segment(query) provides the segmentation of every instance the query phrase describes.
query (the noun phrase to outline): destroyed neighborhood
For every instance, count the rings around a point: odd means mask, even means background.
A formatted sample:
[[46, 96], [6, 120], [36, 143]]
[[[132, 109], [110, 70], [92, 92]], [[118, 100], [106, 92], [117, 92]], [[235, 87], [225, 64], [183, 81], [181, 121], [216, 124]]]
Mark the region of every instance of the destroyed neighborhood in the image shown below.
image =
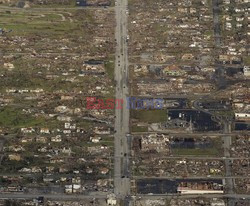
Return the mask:
[[244, 0], [45, 0], [0, 0], [0, 206], [14, 205], [79, 206], [103, 206], [107, 205], [128, 206], [250, 206], [250, 46], [250, 0]]

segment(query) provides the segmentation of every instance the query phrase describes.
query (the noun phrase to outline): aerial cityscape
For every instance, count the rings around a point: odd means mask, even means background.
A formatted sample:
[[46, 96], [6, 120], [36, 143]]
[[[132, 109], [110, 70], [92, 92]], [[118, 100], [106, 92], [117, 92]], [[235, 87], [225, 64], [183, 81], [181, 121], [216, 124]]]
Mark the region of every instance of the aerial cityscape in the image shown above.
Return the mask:
[[108, 205], [121, 206], [250, 206], [250, 6], [250, 0], [0, 0], [0, 206], [104, 206]]

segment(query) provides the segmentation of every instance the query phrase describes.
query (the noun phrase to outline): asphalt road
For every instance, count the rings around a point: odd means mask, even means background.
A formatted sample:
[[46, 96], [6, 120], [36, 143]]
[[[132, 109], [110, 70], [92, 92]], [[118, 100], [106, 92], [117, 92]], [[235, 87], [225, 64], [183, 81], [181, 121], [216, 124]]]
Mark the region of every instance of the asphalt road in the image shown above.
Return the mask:
[[[0, 199], [31, 199], [36, 198], [40, 196], [42, 196], [47, 199], [54, 200], [72, 200], [76, 201], [79, 200], [94, 199], [92, 198], [99, 199], [106, 199], [106, 195], [71, 195], [51, 194], [16, 194], [12, 193], [10, 194], [2, 194], [0, 195]], [[223, 198], [244, 199], [249, 199], [250, 201], [250, 195], [244, 194], [214, 194], [194, 195], [166, 194], [162, 194], [158, 195], [154, 194], [155, 195], [139, 194], [141, 195], [132, 196], [132, 198], [136, 199], [140, 198], [141, 199], [153, 199], [177, 197], [181, 199], [182, 198], [195, 198], [199, 197], [216, 198]], [[126, 197], [125, 199], [130, 199]]]
[[36, 198], [40, 196], [41, 196], [47, 199], [60, 200], [83, 200], [96, 198], [99, 199], [106, 199], [107, 196], [105, 195], [74, 195], [50, 194], [32, 194], [14, 193], [8, 193], [10, 194], [5, 193], [1, 193], [0, 195], [0, 199], [31, 199]]
[[139, 195], [135, 196], [135, 199], [153, 199], [166, 198], [170, 198], [172, 197], [180, 199], [193, 198], [202, 198], [200, 197], [207, 198], [224, 198], [241, 199], [245, 199], [250, 200], [250, 195], [242, 194], [208, 194], [200, 195], [202, 194], [196, 195], [191, 195], [171, 194], [149, 195], [141, 194], [143, 195]]
[[115, 8], [113, 7], [106, 7], [94, 6], [90, 6], [82, 7], [84, 6], [68, 7], [56, 7], [52, 8], [48, 7], [40, 7], [42, 8], [37, 7], [29, 8], [25, 9], [16, 7], [2, 6], [0, 6], [0, 10], [20, 11], [25, 12], [33, 13], [33, 12], [50, 11], [68, 11], [73, 10], [71, 11], [78, 10], [98, 10], [103, 9], [108, 10], [112, 10]]
[[[224, 156], [228, 158], [230, 158], [230, 151], [232, 140], [232, 138], [229, 134], [228, 136], [224, 136], [223, 139]], [[229, 159], [225, 159], [225, 165], [226, 177], [228, 177], [232, 176], [231, 160]], [[233, 192], [234, 185], [233, 183], [233, 179], [231, 178], [226, 178], [226, 188], [228, 193], [232, 194]], [[231, 123], [229, 122], [224, 122], [224, 132], [226, 133], [230, 133], [231, 131]]]
[[[216, 48], [221, 49], [222, 44], [221, 39], [221, 32], [219, 14], [220, 16], [220, 1], [218, 0], [212, 0], [213, 10], [214, 28], [215, 44]], [[226, 191], [229, 195], [234, 193], [233, 188], [234, 190], [234, 183], [232, 178], [228, 178], [228, 177], [232, 176], [231, 161], [230, 159], [225, 159], [225, 175], [227, 178], [225, 178], [225, 187]], [[232, 135], [228, 135], [223, 137], [222, 136], [224, 152], [224, 156], [228, 158], [230, 157], [230, 149], [232, 141]], [[220, 122], [223, 124], [223, 134], [227, 134], [231, 133], [231, 124], [232, 124], [230, 120], [224, 120], [222, 118]], [[225, 73], [222, 71], [226, 68], [222, 68], [221, 65], [217, 65], [217, 72], [218, 70], [220, 75], [221, 74]], [[235, 204], [233, 199], [229, 199], [228, 204], [228, 206], [234, 206]], [[219, 78], [219, 82], [222, 86], [224, 81], [224, 80], [223, 76]]]
[[130, 195], [130, 174], [129, 167], [130, 163], [129, 161], [130, 151], [129, 142], [127, 136], [129, 132], [129, 111], [126, 106], [126, 99], [129, 95], [128, 84], [128, 52], [127, 43], [128, 39], [127, 28], [127, 0], [116, 0], [115, 12], [116, 24], [115, 36], [117, 45], [116, 46], [115, 76], [116, 84], [116, 99], [123, 99], [124, 103], [122, 109], [117, 109], [116, 107], [115, 114], [116, 117], [115, 122], [115, 137], [114, 144], [115, 142], [115, 147], [114, 174], [114, 191], [116, 195], [122, 197], [124, 200], [126, 196]]
[[165, 179], [207, 179], [205, 180], [214, 179], [249, 179], [250, 177], [248, 176], [214, 176], [210, 175], [206, 176], [193, 176], [187, 175], [189, 176], [133, 176], [133, 179], [162, 179], [160, 180]]

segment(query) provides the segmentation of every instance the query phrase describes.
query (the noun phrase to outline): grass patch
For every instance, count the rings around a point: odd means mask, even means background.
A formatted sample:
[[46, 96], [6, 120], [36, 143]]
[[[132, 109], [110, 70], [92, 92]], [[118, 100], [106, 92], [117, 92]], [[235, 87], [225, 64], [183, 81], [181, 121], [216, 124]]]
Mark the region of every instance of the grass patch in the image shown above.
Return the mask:
[[167, 120], [167, 114], [165, 110], [132, 110], [131, 113], [132, 118], [134, 118], [141, 122], [154, 123], [163, 122]]
[[144, 127], [143, 125], [143, 127], [137, 126], [132, 126], [132, 132], [148, 132], [148, 127]]
[[223, 152], [224, 152], [223, 148], [221, 147], [222, 143], [222, 140], [219, 138], [215, 138], [211, 140], [212, 145], [210, 147], [202, 149], [200, 148], [173, 148], [172, 151], [173, 155], [179, 155], [181, 156], [188, 155], [207, 156], [223, 156]]
[[243, 56], [243, 61], [245, 65], [250, 65], [250, 56], [245, 56], [244, 58]]
[[174, 149], [172, 150], [173, 154], [174, 155], [178, 155], [176, 156], [181, 155], [179, 156], [189, 155], [208, 156], [216, 156], [220, 155], [220, 153], [218, 149], [219, 148], [213, 148], [203, 149], [199, 149], [195, 148], [197, 149]]
[[40, 36], [42, 35], [48, 37], [53, 37], [55, 38], [61, 36], [66, 35], [70, 36], [71, 32], [77, 33], [79, 34], [82, 30], [78, 24], [76, 24], [68, 22], [64, 22], [50, 23], [51, 22], [44, 23], [40, 22], [36, 22], [36, 24], [28, 24], [23, 22], [19, 22], [16, 24], [9, 24], [5, 26], [5, 28], [13, 30], [14, 31], [8, 34], [13, 35], [24, 35], [22, 36], [31, 35], [35, 35]]
[[233, 118], [235, 114], [234, 113], [233, 111], [218, 111], [214, 112], [215, 114], [215, 116], [220, 116], [226, 118], [226, 117], [231, 118]]
[[[57, 2], [49, 1], [49, 2], [45, 4], [41, 4], [37, 1], [32, 0], [30, 4], [29, 4], [31, 8], [56, 8], [54, 9], [61, 8], [72, 8], [76, 7], [76, 2], [75, 0], [61, 1], [62, 2], [58, 1]], [[15, 2], [5, 3], [0, 4], [0, 5], [4, 6], [8, 6], [12, 7], [16, 6], [18, 1]]]
[[76, 122], [78, 127], [83, 128], [88, 130], [91, 129], [92, 125], [93, 127], [93, 122], [86, 120], [78, 119], [80, 120], [76, 120], [78, 121]]
[[0, 109], [0, 126], [5, 127], [19, 128], [22, 127], [31, 127], [46, 123], [45, 119], [41, 118], [35, 118], [28, 114], [26, 114], [22, 113], [22, 111], [18, 109], [7, 107]]
[[104, 63], [106, 64], [104, 65], [109, 78], [112, 80], [114, 80], [114, 70], [115, 66], [114, 61], [109, 61]]
[[15, 129], [18, 129], [24, 127], [37, 127], [39, 128], [46, 127], [50, 129], [54, 129], [60, 127], [60, 123], [59, 121], [54, 119], [50, 119], [48, 120], [42, 117], [34, 117], [30, 114], [26, 114], [22, 112], [22, 110], [18, 108], [7, 107], [0, 109], [0, 126], [3, 127]]
[[76, 1], [74, 0], [69, 0], [71, 1], [67, 1], [66, 3], [50, 3], [41, 5], [39, 4], [34, 4], [30, 6], [33, 8], [56, 8], [54, 9], [61, 8], [73, 8], [77, 6], [76, 3]]
[[[44, 37], [57, 39], [59, 37], [70, 37], [74, 39], [80, 37], [78, 36], [83, 35], [91, 37], [88, 33], [86, 28], [82, 26], [83, 22], [91, 23], [95, 23], [94, 19], [90, 12], [86, 11], [80, 11], [76, 10], [71, 12], [72, 16], [73, 22], [68, 18], [68, 14], [64, 12], [56, 11], [50, 13], [46, 12], [36, 13], [36, 14], [20, 11], [16, 12], [6, 13], [0, 12], [1, 21], [0, 21], [1, 27], [7, 30], [11, 30], [13, 31], [7, 34], [9, 36], [13, 36], [18, 35], [20, 36], [35, 35], [39, 37], [43, 36]], [[64, 22], [62, 16], [65, 16]]]

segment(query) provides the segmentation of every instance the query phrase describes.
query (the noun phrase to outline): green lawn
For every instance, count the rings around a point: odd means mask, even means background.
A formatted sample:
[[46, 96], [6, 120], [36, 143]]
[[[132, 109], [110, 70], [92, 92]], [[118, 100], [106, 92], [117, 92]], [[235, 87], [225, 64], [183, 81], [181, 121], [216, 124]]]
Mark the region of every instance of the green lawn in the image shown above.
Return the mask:
[[196, 148], [192, 149], [182, 148], [184, 149], [176, 148], [172, 149], [173, 156], [174, 155], [179, 155], [183, 156], [187, 155], [208, 156], [223, 156], [223, 153], [224, 151], [221, 145], [222, 145], [222, 140], [219, 138], [214, 138], [211, 140], [212, 146], [205, 149]]
[[[39, 4], [39, 1], [35, 0], [36, 1], [32, 0], [30, 4], [29, 4], [31, 8], [53, 8], [57, 9], [62, 8], [72, 8], [76, 7], [76, 3], [75, 3], [76, 1], [75, 0], [61, 1], [62, 3], [59, 3], [53, 2], [54, 0], [49, 1], [49, 3], [45, 4]], [[17, 0], [16, 1], [12, 1], [9, 3], [4, 3], [0, 5], [4, 6], [16, 6], [17, 2], [19, 1]], [[63, 3], [64, 1], [66, 3]]]
[[93, 37], [87, 32], [87, 27], [82, 26], [82, 24], [87, 23], [91, 23], [96, 24], [95, 20], [92, 14], [88, 11], [80, 11], [76, 10], [71, 12], [72, 17], [69, 17], [68, 13], [63, 11], [53, 11], [49, 12], [45, 11], [41, 11], [40, 13], [33, 13], [22, 11], [7, 13], [4, 11], [0, 11], [0, 21], [1, 27], [7, 30], [12, 30], [12, 32], [8, 33], [7, 36], [18, 35], [22, 36], [33, 35], [46, 37], [50, 37], [55, 39], [59, 37], [65, 38], [66, 37], [70, 37], [74, 38], [85, 35], [89, 37]]
[[141, 122], [152, 123], [154, 123], [163, 122], [167, 120], [167, 114], [165, 110], [131, 110], [131, 114], [132, 118], [136, 119]]
[[133, 126], [132, 127], [132, 132], [148, 132], [148, 128], [147, 127]]
[[45, 123], [45, 119], [41, 118], [35, 118], [30, 115], [26, 114], [24, 114], [21, 110], [13, 108], [7, 107], [0, 109], [0, 126], [5, 127], [19, 128], [22, 127], [30, 127], [43, 124]]
[[113, 81], [114, 79], [114, 67], [115, 69], [114, 61], [109, 61], [105, 63], [105, 68], [109, 78]]
[[220, 155], [220, 151], [216, 148], [212, 147], [213, 148], [203, 149], [174, 149], [172, 150], [173, 154], [174, 155], [178, 155], [176, 156], [180, 155], [183, 156], [187, 155], [200, 156], [218, 156]]
[[[69, 0], [67, 1], [63, 1], [66, 3], [51, 3], [42, 5], [38, 4], [32, 5], [32, 8], [56, 8], [54, 9], [61, 8], [72, 8], [76, 7], [76, 1], [74, 0]], [[52, 0], [51, 2], [53, 2]]]
[[5, 107], [0, 109], [0, 127], [5, 127], [17, 129], [23, 127], [47, 127], [50, 129], [54, 129], [59, 127], [60, 126], [60, 122], [58, 120], [52, 119], [46, 120], [45, 118], [41, 117], [34, 117], [30, 114], [25, 114], [21, 109], [12, 107], [13, 108], [7, 107]]
[[246, 65], [250, 65], [250, 56], [247, 56], [243, 57], [244, 64]]

